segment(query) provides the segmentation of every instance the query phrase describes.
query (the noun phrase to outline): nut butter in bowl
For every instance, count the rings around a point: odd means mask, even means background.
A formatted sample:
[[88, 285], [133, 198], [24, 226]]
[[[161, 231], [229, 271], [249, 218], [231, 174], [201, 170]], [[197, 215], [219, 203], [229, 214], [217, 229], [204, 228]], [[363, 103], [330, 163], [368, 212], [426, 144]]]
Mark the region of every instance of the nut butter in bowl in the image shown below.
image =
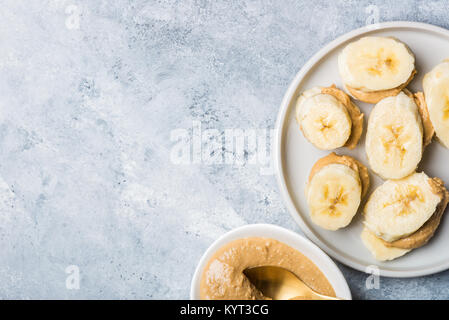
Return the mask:
[[257, 289], [244, 274], [245, 269], [262, 266], [277, 266], [289, 271], [301, 280], [304, 284], [317, 293], [331, 297], [338, 297], [344, 299], [351, 299], [350, 291], [344, 278], [340, 271], [330, 258], [316, 246], [308, 240], [293, 232], [277, 226], [266, 224], [258, 224], [240, 227], [229, 232], [214, 242], [200, 260], [194, 275], [191, 288], [191, 299], [224, 300], [265, 300], [270, 298]]

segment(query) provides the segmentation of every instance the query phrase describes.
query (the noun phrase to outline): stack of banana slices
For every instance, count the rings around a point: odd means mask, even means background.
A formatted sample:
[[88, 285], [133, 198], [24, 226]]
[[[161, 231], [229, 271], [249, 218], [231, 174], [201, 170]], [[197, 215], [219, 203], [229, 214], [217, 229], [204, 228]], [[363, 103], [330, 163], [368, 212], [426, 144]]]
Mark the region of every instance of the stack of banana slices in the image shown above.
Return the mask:
[[421, 247], [433, 236], [439, 224], [449, 199], [449, 194], [445, 188], [443, 182], [437, 178], [430, 178], [423, 172], [412, 174], [405, 178], [397, 180], [389, 180], [377, 188], [371, 195], [364, 209], [365, 226], [362, 235], [362, 239], [367, 248], [371, 251], [375, 258], [382, 261], [395, 259], [414, 249]]
[[[316, 87], [301, 93], [296, 104], [296, 119], [305, 138], [318, 149], [331, 150], [344, 147], [351, 149], [356, 148], [362, 136], [365, 116], [351, 98], [364, 102], [374, 104], [369, 115], [366, 133], [365, 150], [370, 169], [386, 181], [371, 193], [363, 207], [364, 228], [360, 238], [377, 260], [385, 261], [394, 259], [426, 244], [437, 230], [449, 200], [449, 194], [441, 179], [428, 177], [424, 172], [416, 172], [426, 146], [432, 142], [434, 136], [449, 149], [449, 60], [442, 62], [424, 76], [422, 92], [413, 93], [405, 89], [417, 73], [414, 55], [408, 46], [395, 38], [383, 37], [364, 37], [347, 45], [338, 56], [338, 67], [343, 83], [344, 91], [333, 85], [329, 87]], [[333, 152], [315, 162], [311, 170], [305, 192], [311, 220], [322, 228], [335, 231], [349, 225], [357, 213], [369, 191], [370, 182], [369, 171], [361, 162], [347, 155], [338, 155]]]

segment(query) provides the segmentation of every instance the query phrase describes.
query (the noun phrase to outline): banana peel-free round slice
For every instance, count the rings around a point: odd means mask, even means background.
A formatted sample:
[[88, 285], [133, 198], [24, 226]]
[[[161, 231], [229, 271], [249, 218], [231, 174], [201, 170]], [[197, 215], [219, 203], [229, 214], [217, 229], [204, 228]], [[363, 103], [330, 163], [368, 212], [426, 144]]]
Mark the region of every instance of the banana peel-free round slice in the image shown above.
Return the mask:
[[446, 189], [442, 180], [438, 178], [434, 178], [429, 181], [431, 185], [435, 194], [439, 194], [442, 198], [436, 209], [435, 213], [432, 215], [430, 219], [426, 221], [422, 227], [412, 234], [404, 238], [402, 238], [392, 242], [388, 242], [383, 240], [385, 246], [390, 247], [406, 249], [415, 249], [420, 247], [424, 245], [432, 238], [436, 231], [440, 223], [446, 208], [449, 201], [449, 193]]
[[311, 171], [306, 189], [306, 197], [309, 209], [311, 219], [314, 223], [327, 230], [336, 230], [345, 227], [350, 223], [357, 212], [363, 196], [366, 194], [369, 187], [369, 177], [368, 170], [359, 162], [353, 158], [348, 156], [339, 156], [334, 153], [332, 153], [327, 156], [317, 161]]
[[315, 87], [304, 92], [299, 96], [296, 106], [296, 119], [305, 138], [316, 147], [323, 150], [331, 150], [343, 147], [351, 149], [355, 148], [363, 132], [363, 114], [357, 106], [353, 103], [348, 95], [334, 85], [326, 88]]
[[338, 58], [338, 66], [340, 75], [346, 88], [351, 94], [355, 98], [368, 103], [376, 103], [386, 97], [396, 95], [411, 82], [416, 73], [415, 62], [415, 58], [412, 52], [407, 45], [397, 39], [389, 37], [364, 37], [349, 44], [343, 49]]
[[436, 138], [447, 148], [449, 148], [449, 61], [444, 61], [438, 65], [431, 71], [424, 76], [423, 83], [424, 94], [430, 119], [435, 130]]
[[439, 205], [444, 198], [444, 193], [435, 189], [434, 180], [430, 179], [426, 174], [422, 173], [415, 173], [401, 180], [389, 180], [385, 182], [374, 191], [369, 198], [364, 209], [364, 225], [373, 233], [378, 237], [390, 243], [403, 238], [410, 236], [423, 226], [434, 214], [437, 210]]
[[409, 97], [403, 91], [396, 96], [383, 99], [373, 108], [368, 121], [365, 148], [369, 163], [372, 170], [384, 179], [400, 179], [409, 175], [415, 171], [422, 158], [423, 150], [424, 133], [423, 124], [418, 107], [413, 97]]

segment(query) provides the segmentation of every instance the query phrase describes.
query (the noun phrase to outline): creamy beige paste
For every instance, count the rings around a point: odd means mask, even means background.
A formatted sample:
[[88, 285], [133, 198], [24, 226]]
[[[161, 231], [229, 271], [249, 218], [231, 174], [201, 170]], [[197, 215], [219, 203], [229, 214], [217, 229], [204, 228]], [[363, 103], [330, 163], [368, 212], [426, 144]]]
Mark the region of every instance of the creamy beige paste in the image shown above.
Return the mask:
[[418, 71], [414, 70], [411, 75], [407, 82], [395, 88], [381, 91], [376, 91], [366, 92], [362, 90], [350, 87], [346, 85], [346, 88], [353, 97], [359, 100], [367, 103], [376, 104], [381, 100], [387, 97], [394, 96], [398, 95], [413, 79], [417, 72]]
[[253, 237], [233, 241], [219, 249], [209, 261], [203, 273], [201, 281], [200, 294], [201, 299], [218, 300], [259, 300], [268, 299], [252, 285], [243, 273], [246, 268], [265, 265], [278, 266], [288, 269], [295, 274], [305, 283], [316, 292], [330, 296], [335, 296], [335, 292], [329, 282], [315, 264], [298, 251], [283, 243], [273, 239]]
[[[427, 104], [425, 100], [424, 93], [420, 92], [418, 92], [413, 95], [412, 95], [418, 107], [419, 112], [422, 120], [424, 135], [423, 139], [424, 139], [423, 143], [424, 147], [430, 144], [435, 133], [435, 131], [431, 122], [430, 117], [428, 110]], [[409, 91], [405, 89], [404, 92], [408, 93]]]

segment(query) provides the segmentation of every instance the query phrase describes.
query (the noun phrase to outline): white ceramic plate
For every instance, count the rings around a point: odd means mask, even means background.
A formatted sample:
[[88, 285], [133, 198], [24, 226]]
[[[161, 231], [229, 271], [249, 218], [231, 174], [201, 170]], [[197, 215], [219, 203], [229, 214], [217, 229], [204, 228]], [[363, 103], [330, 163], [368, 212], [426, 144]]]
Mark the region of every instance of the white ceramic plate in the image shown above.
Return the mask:
[[203, 271], [208, 261], [219, 248], [232, 241], [239, 239], [251, 237], [263, 237], [275, 239], [288, 245], [302, 253], [312, 261], [321, 271], [329, 281], [338, 297], [349, 300], [351, 299], [351, 294], [349, 288], [345, 279], [336, 265], [325, 253], [310, 241], [296, 233], [278, 226], [267, 224], [254, 224], [237, 228], [227, 233], [218, 239], [209, 247], [200, 260], [196, 269], [192, 280], [190, 297], [193, 301], [200, 299], [200, 282]]
[[[306, 182], [311, 168], [318, 159], [330, 153], [319, 150], [305, 140], [295, 120], [294, 111], [296, 99], [301, 92], [315, 86], [328, 86], [335, 83], [339, 89], [343, 87], [338, 71], [337, 56], [346, 44], [363, 36], [393, 36], [405, 42], [415, 54], [418, 74], [408, 88], [414, 91], [422, 91], [422, 77], [437, 64], [449, 57], [449, 31], [432, 25], [410, 22], [389, 22], [365, 27], [346, 34], [328, 44], [307, 62], [294, 79], [284, 97], [279, 113], [276, 126], [275, 149], [275, 161], [278, 181], [282, 196], [290, 213], [306, 235], [321, 248], [331, 256], [343, 263], [358, 270], [366, 272], [369, 266], [378, 266], [381, 275], [392, 277], [411, 277], [432, 274], [449, 268], [449, 237], [449, 217], [444, 217], [441, 224], [434, 237], [427, 245], [393, 261], [382, 263], [375, 260], [364, 246], [360, 238], [362, 227], [360, 211], [349, 226], [338, 231], [327, 231], [313, 224], [310, 219], [304, 193]], [[434, 141], [425, 151], [419, 170], [424, 170], [429, 176], [438, 176], [449, 184], [449, 151]], [[354, 150], [342, 148], [335, 151], [339, 154], [346, 154], [356, 157], [369, 167], [365, 153], [363, 134], [360, 145]], [[365, 129], [372, 105], [355, 101], [365, 115]], [[382, 183], [381, 179], [372, 173], [371, 176], [373, 184], [370, 191]]]

